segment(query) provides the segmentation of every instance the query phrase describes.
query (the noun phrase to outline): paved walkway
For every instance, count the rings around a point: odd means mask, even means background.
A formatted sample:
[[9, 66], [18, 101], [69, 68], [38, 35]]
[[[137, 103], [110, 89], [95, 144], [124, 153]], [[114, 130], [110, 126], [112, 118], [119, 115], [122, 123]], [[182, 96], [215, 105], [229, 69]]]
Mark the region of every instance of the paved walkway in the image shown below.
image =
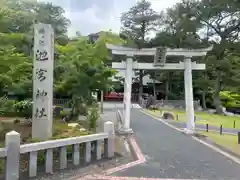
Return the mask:
[[196, 179], [221, 180], [240, 180], [240, 165], [236, 163], [217, 152], [204, 145], [201, 144], [190, 137], [183, 134], [175, 130], [143, 113], [138, 109], [132, 109], [131, 126], [134, 132], [135, 138], [147, 161], [144, 163], [113, 174], [115, 176], [139, 177], [156, 178]]

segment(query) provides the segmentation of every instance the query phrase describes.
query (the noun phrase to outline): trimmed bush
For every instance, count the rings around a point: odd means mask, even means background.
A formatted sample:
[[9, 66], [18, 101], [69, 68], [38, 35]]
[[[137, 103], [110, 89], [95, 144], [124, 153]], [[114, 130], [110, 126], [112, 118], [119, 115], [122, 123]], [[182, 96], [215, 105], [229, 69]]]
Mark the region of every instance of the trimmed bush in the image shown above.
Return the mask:
[[220, 98], [224, 107], [226, 107], [227, 111], [235, 113], [240, 113], [240, 94], [235, 93], [228, 91], [223, 91], [221, 92], [220, 93]]
[[63, 107], [61, 106], [55, 106], [53, 111], [53, 115], [56, 117], [60, 117], [61, 115], [61, 111], [63, 111]]
[[20, 122], [20, 120], [19, 119], [15, 119], [13, 123], [15, 124], [19, 124]]
[[170, 112], [163, 112], [162, 114], [162, 118], [168, 120], [174, 120], [174, 114], [173, 114]]
[[13, 106], [16, 112], [19, 117], [23, 117], [28, 118], [32, 116], [32, 103], [30, 101], [24, 100], [25, 101], [20, 101], [14, 104]]
[[94, 106], [90, 108], [89, 109], [87, 117], [87, 121], [89, 122], [89, 130], [91, 131], [95, 131], [96, 129], [96, 123], [99, 117], [99, 108], [96, 106]]
[[13, 106], [14, 106], [15, 102], [15, 100], [10, 100], [6, 97], [1, 97], [0, 100], [0, 116], [10, 117], [11, 116], [16, 116], [15, 110]]

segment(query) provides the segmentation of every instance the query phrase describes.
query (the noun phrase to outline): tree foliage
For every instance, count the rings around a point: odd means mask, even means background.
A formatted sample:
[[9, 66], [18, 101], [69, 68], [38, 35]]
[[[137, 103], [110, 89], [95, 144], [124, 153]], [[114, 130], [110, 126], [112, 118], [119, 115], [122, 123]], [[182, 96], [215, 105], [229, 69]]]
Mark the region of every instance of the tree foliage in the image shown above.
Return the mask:
[[49, 3], [9, 0], [11, 1], [3, 1], [3, 6], [0, 7], [0, 88], [0, 96], [8, 95], [13, 95], [20, 99], [32, 98], [32, 65], [33, 29], [34, 23], [42, 23], [51, 24], [55, 32], [54, 79], [54, 97], [66, 97], [72, 99], [72, 115], [77, 117], [84, 104], [93, 104], [92, 92], [101, 90], [106, 91], [112, 86], [111, 78], [116, 72], [105, 65], [109, 58], [108, 50], [105, 45], [106, 41], [113, 44], [122, 44], [125, 42], [116, 35], [110, 32], [102, 32], [97, 42], [93, 44], [89, 44], [86, 37], [79, 36], [72, 40], [67, 37], [66, 33], [70, 21], [63, 16], [64, 12], [62, 8]]
[[[164, 11], [160, 12], [154, 11], [148, 1], [144, 0], [139, 1], [131, 8], [127, 12], [122, 14], [121, 20], [122, 24], [120, 35], [115, 34], [111, 31], [107, 32], [100, 32], [100, 36], [96, 43], [90, 44], [85, 36], [81, 36], [80, 31], [75, 39], [70, 39], [66, 34], [70, 21], [64, 17], [64, 10], [60, 7], [50, 3], [15, 0], [1, 0], [0, 16], [0, 96], [9, 93], [16, 95], [23, 98], [32, 96], [32, 58], [33, 36], [33, 25], [37, 22], [47, 23], [52, 25], [55, 33], [55, 43], [54, 90], [54, 96], [66, 96], [71, 97], [74, 107], [73, 111], [76, 115], [83, 103], [87, 103], [91, 101], [91, 91], [106, 90], [110, 88], [113, 84], [110, 77], [114, 76], [117, 72], [107, 67], [111, 58], [105, 46], [105, 43], [141, 48], [161, 46], [175, 48], [196, 48], [207, 47], [211, 44], [214, 45], [213, 51], [208, 53], [206, 57], [193, 59], [196, 61], [206, 63], [206, 72], [193, 72], [194, 93], [195, 99], [200, 99], [202, 103], [203, 107], [211, 107], [214, 105], [219, 113], [221, 113], [221, 105], [238, 104], [232, 102], [238, 102], [235, 95], [240, 93], [240, 45], [239, 39], [240, 25], [240, 5], [238, 1], [226, 0], [183, 0]], [[153, 79], [158, 80], [164, 83], [163, 94], [166, 99], [184, 99], [184, 83], [183, 72], [179, 71], [159, 72], [139, 71], [139, 82], [140, 86], [139, 91], [141, 96], [142, 90], [142, 79], [144, 75], [150, 74]], [[226, 103], [223, 96], [227, 91], [231, 96], [230, 100]], [[178, 61], [178, 59], [168, 58], [168, 62]], [[155, 31], [156, 35], [152, 38]]]
[[[233, 92], [239, 93], [239, 82], [240, 58], [239, 54], [240, 10], [240, 4], [238, 1], [226, 0], [182, 0], [182, 1], [162, 12], [156, 12], [161, 15], [154, 21], [158, 23], [158, 29], [154, 38], [151, 38], [149, 42], [146, 42], [148, 47], [154, 47], [158, 46], [174, 48], [200, 48], [214, 45], [213, 49], [206, 57], [194, 59], [199, 62], [205, 62], [207, 68], [205, 72], [193, 72], [194, 84], [194, 94], [195, 98], [200, 99], [204, 107], [211, 107], [214, 105], [218, 113], [222, 113], [220, 92], [225, 90]], [[184, 94], [183, 72], [158, 72], [161, 74], [154, 78], [165, 83], [165, 91], [164, 89], [165, 98], [168, 98], [168, 94], [175, 94], [175, 98], [182, 99]], [[142, 25], [135, 14], [138, 12], [142, 12], [142, 6], [138, 4], [145, 4], [145, 7], [151, 8], [151, 3], [144, 1], [140, 1], [122, 16], [122, 25], [128, 33], [134, 35], [130, 38], [139, 40], [140, 35], [146, 35], [143, 30], [141, 34], [141, 24]], [[168, 58], [166, 62], [170, 62], [173, 60]], [[135, 41], [137, 46], [139, 41]], [[148, 10], [149, 12], [153, 12], [152, 10]], [[141, 14], [145, 17], [144, 13]]]
[[[147, 36], [156, 31], [158, 26], [159, 26], [159, 19], [160, 15], [151, 8], [151, 3], [145, 0], [140, 0], [142, 1], [137, 2], [130, 10], [125, 13], [122, 14], [121, 19], [122, 24], [121, 31], [121, 36], [125, 38], [126, 39], [128, 43], [126, 44], [133, 46], [133, 47], [142, 48], [146, 46], [148, 41]], [[141, 70], [136, 74], [139, 74], [139, 86], [140, 84], [139, 93], [139, 97], [141, 97], [143, 92], [143, 77], [150, 72]]]
[[121, 20], [122, 24], [122, 33], [124, 34], [131, 39], [133, 39], [138, 48], [142, 48], [144, 46], [146, 39], [147, 35], [148, 35], [153, 31], [155, 31], [158, 25], [158, 20], [159, 16], [151, 7], [151, 3], [145, 0], [141, 0], [143, 1], [136, 2], [138, 3], [132, 7], [128, 12], [122, 14]]

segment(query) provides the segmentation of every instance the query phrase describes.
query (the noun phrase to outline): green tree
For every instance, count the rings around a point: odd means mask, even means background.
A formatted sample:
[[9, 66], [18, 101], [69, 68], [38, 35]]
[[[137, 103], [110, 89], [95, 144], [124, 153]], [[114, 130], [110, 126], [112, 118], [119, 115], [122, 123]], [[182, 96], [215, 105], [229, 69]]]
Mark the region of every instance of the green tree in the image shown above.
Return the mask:
[[27, 15], [28, 18], [25, 19], [20, 17], [12, 18], [17, 21], [12, 22], [13, 26], [16, 27], [23, 27], [17, 29], [17, 32], [19, 32], [19, 29], [22, 29], [22, 32], [27, 32], [31, 31], [32, 28], [34, 23], [40, 22], [42, 23], [51, 24], [54, 30], [56, 38], [57, 37], [66, 34], [68, 26], [69, 26], [70, 22], [64, 15], [64, 11], [62, 7], [54, 5], [51, 3], [40, 2], [32, 1], [12, 0], [8, 0], [7, 2], [6, 0], [6, 6], [12, 10], [13, 12], [14, 10], [14, 14], [16, 17], [18, 12]]
[[[194, 7], [195, 3], [179, 3], [174, 6], [166, 10], [166, 12], [162, 13], [162, 21], [160, 30], [153, 39], [149, 42], [148, 47], [157, 47], [182, 48], [198, 48], [204, 45], [201, 40], [197, 33], [199, 28], [202, 26], [193, 19], [189, 19], [186, 14], [190, 9]], [[182, 87], [183, 83], [183, 72], [174, 71], [176, 72], [168, 71], [162, 71], [158, 73], [157, 79], [165, 84], [165, 99], [171, 98], [176, 99], [180, 99], [184, 92], [184, 87]], [[179, 57], [168, 57], [167, 60], [168, 63], [175, 62], [179, 62]], [[172, 85], [174, 82], [174, 88]]]
[[[147, 37], [151, 33], [155, 31], [159, 24], [159, 19], [160, 17], [158, 13], [154, 11], [151, 7], [151, 3], [145, 0], [141, 0], [135, 5], [127, 12], [122, 14], [121, 21], [122, 24], [121, 33], [122, 38], [123, 36], [127, 39], [129, 39], [133, 40], [134, 44], [136, 47], [141, 48], [146, 47]], [[139, 82], [140, 86], [139, 91], [139, 97], [141, 97], [143, 92], [143, 77], [149, 72], [143, 72], [145, 71], [141, 70], [139, 72]], [[129, 44], [133, 44], [133, 43], [129, 43]]]
[[30, 59], [23, 54], [16, 52], [15, 48], [11, 46], [0, 46], [0, 96], [7, 92], [13, 92], [16, 94], [20, 95], [27, 94], [29, 89], [28, 90], [29, 86], [27, 85], [32, 84], [30, 80], [32, 75], [32, 65]]
[[9, 3], [12, 1], [4, 1], [2, 6], [0, 8], [0, 32], [5, 33], [17, 33], [15, 32], [21, 33], [28, 32], [34, 21], [34, 15], [33, 17], [31, 12], [29, 15], [29, 13], [23, 10], [20, 10], [12, 8], [12, 7]]
[[58, 80], [56, 83], [56, 91], [63, 93], [67, 93], [72, 97], [72, 101], [73, 105], [72, 114], [73, 117], [85, 112], [80, 111], [85, 108], [85, 104], [91, 103], [92, 99], [91, 92], [101, 90], [106, 91], [111, 85], [111, 80], [110, 78], [114, 75], [115, 71], [107, 67], [104, 62], [108, 59], [108, 52], [106, 48], [104, 43], [100, 41], [94, 44], [88, 44], [87, 39], [80, 39], [71, 43], [64, 47], [59, 46], [58, 49], [60, 53], [62, 51], [57, 67], [58, 69]]
[[[239, 66], [231, 52], [238, 53], [239, 49], [236, 41], [239, 33], [239, 3], [236, 1], [221, 1], [209, 0], [197, 1], [183, 0], [167, 10], [163, 15], [162, 30], [158, 32], [155, 38], [151, 40], [149, 46], [165, 46], [175, 48], [196, 48], [209, 46], [209, 44], [214, 44], [214, 49], [204, 59], [194, 59], [200, 62], [204, 62], [208, 65], [205, 74], [194, 72], [194, 88], [196, 91], [195, 96], [201, 91], [203, 106], [206, 107], [206, 103], [205, 97], [208, 92], [214, 91], [214, 102], [217, 112], [222, 113], [221, 103], [219, 96], [219, 92], [223, 89], [229, 88], [233, 90], [232, 86], [237, 84], [237, 70]], [[174, 84], [182, 84], [182, 79], [178, 78], [177, 82], [175, 79]], [[173, 73], [174, 77], [177, 75], [177, 71]], [[166, 74], [161, 77], [168, 77]], [[169, 58], [167, 61], [172, 62]], [[213, 86], [214, 82], [216, 86]], [[228, 78], [232, 76], [233, 78]]]
[[239, 36], [240, 24], [239, 15], [240, 17], [240, 6], [238, 1], [226, 0], [203, 0], [198, 2], [198, 5], [191, 9], [188, 14], [188, 18], [196, 18], [196, 21], [199, 21], [203, 27], [207, 31], [206, 34], [211, 37], [211, 40], [215, 45], [213, 52], [215, 59], [213, 57], [213, 61], [215, 72], [214, 104], [218, 113], [222, 113], [221, 103], [219, 94], [223, 87], [225, 76], [229, 74], [231, 70], [231, 64], [226, 57], [228, 50], [232, 48], [232, 43], [237, 40]]

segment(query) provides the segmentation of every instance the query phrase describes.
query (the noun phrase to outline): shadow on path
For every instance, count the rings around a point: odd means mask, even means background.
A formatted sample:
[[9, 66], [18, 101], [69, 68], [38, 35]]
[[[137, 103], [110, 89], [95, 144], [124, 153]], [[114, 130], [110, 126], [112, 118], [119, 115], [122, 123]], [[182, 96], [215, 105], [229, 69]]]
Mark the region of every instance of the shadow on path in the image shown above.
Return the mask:
[[141, 177], [156, 178], [179, 178], [188, 179], [229, 180], [240, 180], [240, 165], [236, 163], [217, 152], [203, 145], [189, 137], [171, 128], [147, 115], [143, 114], [139, 109], [132, 109], [131, 124], [137, 142], [144, 155], [147, 160], [144, 164], [138, 165], [114, 174], [112, 175], [119, 176]]

